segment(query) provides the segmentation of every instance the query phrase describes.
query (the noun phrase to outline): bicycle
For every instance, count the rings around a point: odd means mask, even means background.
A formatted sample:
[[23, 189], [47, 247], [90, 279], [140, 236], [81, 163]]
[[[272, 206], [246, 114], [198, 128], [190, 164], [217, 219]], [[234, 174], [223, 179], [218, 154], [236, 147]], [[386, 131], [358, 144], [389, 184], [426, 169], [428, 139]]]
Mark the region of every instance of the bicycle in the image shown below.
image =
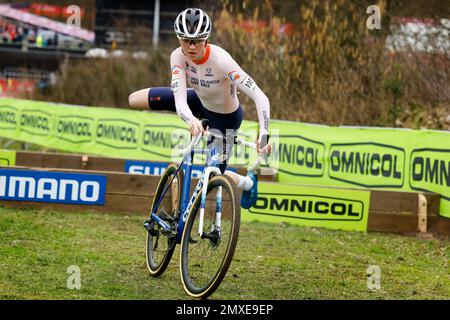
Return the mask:
[[[172, 163], [165, 170], [157, 187], [152, 204], [150, 217], [145, 221], [144, 225], [147, 230], [147, 243], [146, 256], [148, 270], [152, 276], [157, 277], [165, 271], [172, 257], [176, 244], [181, 244], [180, 257], [180, 271], [183, 288], [188, 295], [198, 298], [207, 298], [216, 290], [225, 276], [232, 260], [238, 239], [240, 223], [240, 192], [231, 178], [221, 173], [217, 165], [221, 155], [215, 147], [203, 149], [195, 149], [202, 137], [201, 135], [192, 138], [187, 148], [179, 152], [183, 159], [179, 165]], [[190, 196], [191, 172], [194, 154], [206, 154], [206, 164], [199, 182]], [[235, 136], [234, 144], [242, 144], [256, 150], [256, 144], [242, 140]], [[263, 159], [258, 156], [256, 162], [248, 168], [248, 172], [255, 170]], [[223, 139], [222, 135], [215, 135], [207, 130], [206, 137], [212, 136], [216, 139]], [[185, 177], [182, 168], [186, 164]], [[202, 122], [205, 129], [206, 123]]]

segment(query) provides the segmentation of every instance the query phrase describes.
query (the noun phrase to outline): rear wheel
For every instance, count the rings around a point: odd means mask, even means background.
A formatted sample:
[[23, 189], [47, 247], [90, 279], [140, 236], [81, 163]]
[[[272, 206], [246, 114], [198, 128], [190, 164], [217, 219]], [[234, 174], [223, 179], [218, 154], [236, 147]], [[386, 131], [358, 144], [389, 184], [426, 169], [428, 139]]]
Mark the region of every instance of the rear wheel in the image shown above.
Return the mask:
[[[174, 251], [176, 243], [176, 239], [177, 223], [180, 204], [181, 192], [184, 175], [181, 168], [175, 176], [178, 166], [175, 164], [170, 164], [166, 169], [162, 175], [154, 196], [150, 212], [154, 212], [154, 207], [158, 204], [158, 200], [161, 199], [156, 212], [157, 216], [171, 226], [170, 232], [165, 230], [152, 218], [146, 221], [147, 235], [146, 258], [148, 270], [152, 276], [159, 276], [165, 271], [170, 261]], [[162, 193], [168, 188], [165, 194]]]
[[[237, 192], [237, 188], [232, 179], [224, 175], [212, 177], [208, 184], [202, 229], [199, 233], [201, 193], [196, 198], [188, 216], [182, 238], [180, 254], [180, 268], [183, 287], [189, 295], [200, 298], [206, 298], [216, 290], [225, 276], [233, 257], [238, 238], [240, 222], [240, 193]], [[217, 216], [217, 212], [222, 213]]]

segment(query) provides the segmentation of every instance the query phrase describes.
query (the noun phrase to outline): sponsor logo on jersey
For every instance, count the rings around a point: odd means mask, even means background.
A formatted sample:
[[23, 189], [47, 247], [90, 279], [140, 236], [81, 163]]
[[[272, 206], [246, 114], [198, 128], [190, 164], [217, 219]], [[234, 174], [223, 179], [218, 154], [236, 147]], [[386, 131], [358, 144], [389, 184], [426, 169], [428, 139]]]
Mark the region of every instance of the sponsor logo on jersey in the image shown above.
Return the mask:
[[206, 71], [205, 76], [208, 77], [213, 77], [214, 75], [212, 72], [212, 68], [206, 68]]
[[207, 80], [209, 81], [204, 80], [200, 80], [200, 84], [201, 86], [206, 88], [210, 88], [211, 85], [216, 85], [220, 84], [220, 80]]
[[180, 79], [178, 78], [176, 78], [172, 80], [171, 85], [171, 89], [174, 93], [175, 92], [179, 89], [180, 85]]
[[238, 80], [241, 77], [240, 74], [237, 73], [237, 71], [233, 71], [229, 73], [228, 76], [233, 82]]
[[241, 83], [244, 83], [245, 86], [251, 90], [254, 90], [256, 88], [256, 84], [254, 80], [249, 76], [247, 75]]
[[197, 78], [191, 77], [191, 81], [190, 81], [192, 85], [197, 85], [198, 87], [199, 83], [199, 79]]
[[180, 74], [180, 72], [182, 68], [180, 66], [176, 65], [175, 65], [171, 68], [172, 72], [172, 75], [176, 75]]

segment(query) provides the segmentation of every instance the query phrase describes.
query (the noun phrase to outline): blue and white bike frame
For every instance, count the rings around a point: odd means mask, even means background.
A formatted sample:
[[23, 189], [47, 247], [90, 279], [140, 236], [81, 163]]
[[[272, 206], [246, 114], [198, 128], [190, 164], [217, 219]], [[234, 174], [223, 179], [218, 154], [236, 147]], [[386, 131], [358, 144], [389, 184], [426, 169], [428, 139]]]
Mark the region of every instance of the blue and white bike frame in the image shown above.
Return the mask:
[[[202, 237], [203, 231], [203, 220], [206, 201], [207, 187], [212, 172], [215, 176], [222, 173], [218, 167], [220, 154], [215, 147], [203, 149], [193, 149], [199, 142], [202, 137], [201, 135], [192, 139], [188, 147], [180, 151], [180, 154], [183, 158], [174, 175], [166, 187], [151, 213], [151, 217], [167, 232], [171, 232], [176, 235], [176, 242], [180, 245], [185, 223], [189, 212], [199, 192], [202, 191], [199, 220], [199, 226], [198, 235]], [[178, 225], [176, 230], [173, 230], [171, 226], [157, 215], [158, 208], [164, 196], [170, 187], [174, 179], [184, 164], [186, 164], [185, 173], [181, 194]], [[206, 164], [199, 181], [191, 197], [189, 198], [190, 185], [194, 154], [207, 154]], [[219, 187], [216, 194], [216, 212], [215, 225], [211, 226], [212, 228], [220, 231], [221, 226], [222, 202], [222, 187]], [[235, 137], [235, 144], [242, 144], [255, 150], [257, 150], [256, 144], [239, 139]], [[249, 172], [254, 171], [264, 159], [258, 155], [256, 162], [246, 170]], [[212, 136], [218, 139], [223, 139], [222, 136], [207, 132], [206, 136]]]
[[[173, 176], [171, 181], [167, 185], [160, 198], [154, 207], [151, 216], [166, 232], [176, 232], [176, 240], [178, 244], [181, 243], [181, 239], [187, 216], [199, 192], [202, 191], [199, 221], [199, 234], [201, 237], [203, 230], [203, 218], [207, 192], [207, 187], [211, 173], [218, 174], [222, 174], [218, 167], [219, 159], [219, 155], [215, 147], [204, 149], [193, 149], [192, 147], [197, 144], [202, 136], [192, 139], [191, 144], [185, 149], [180, 152], [184, 157]], [[185, 170], [185, 177], [183, 183], [181, 194], [178, 225], [176, 231], [167, 223], [156, 214], [159, 206], [163, 198], [177, 174], [186, 163]], [[191, 197], [189, 198], [190, 185], [194, 154], [206, 154], [207, 158], [205, 167], [203, 171], [200, 179]], [[216, 197], [216, 214], [215, 225], [220, 231], [221, 219], [222, 195], [222, 188], [219, 186]]]

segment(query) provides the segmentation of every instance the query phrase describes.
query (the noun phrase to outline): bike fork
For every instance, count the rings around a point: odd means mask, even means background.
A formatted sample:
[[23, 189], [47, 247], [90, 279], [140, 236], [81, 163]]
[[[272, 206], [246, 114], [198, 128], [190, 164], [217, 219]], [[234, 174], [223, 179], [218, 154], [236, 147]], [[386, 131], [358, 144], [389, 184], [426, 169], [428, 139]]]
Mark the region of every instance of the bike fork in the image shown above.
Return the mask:
[[[215, 224], [217, 228], [219, 231], [220, 233], [221, 227], [221, 222], [222, 204], [222, 188], [223, 187], [219, 186], [216, 195], [216, 215]], [[212, 229], [211, 231], [213, 231]]]
[[[204, 213], [206, 202], [206, 198], [209, 180], [210, 174], [213, 173], [217, 174], [221, 174], [220, 169], [216, 167], [208, 167], [205, 171], [205, 176], [204, 174], [205, 179], [202, 192], [200, 211], [198, 235], [202, 237], [203, 231]], [[221, 187], [219, 187], [217, 193], [216, 197], [216, 201], [218, 205], [216, 210], [221, 212], [221, 204], [222, 192]], [[217, 213], [216, 218], [216, 224], [217, 226], [217, 221], [219, 221], [219, 226], [220, 228], [220, 223], [221, 213]], [[219, 207], [219, 203], [220, 201], [220, 205]]]

